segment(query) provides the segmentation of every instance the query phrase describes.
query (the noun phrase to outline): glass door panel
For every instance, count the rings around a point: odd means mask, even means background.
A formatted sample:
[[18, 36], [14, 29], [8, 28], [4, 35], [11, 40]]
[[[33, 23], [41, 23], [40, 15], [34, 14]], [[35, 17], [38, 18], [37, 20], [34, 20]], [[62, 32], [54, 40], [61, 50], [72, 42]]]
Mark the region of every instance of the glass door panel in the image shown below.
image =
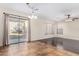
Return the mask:
[[19, 35], [20, 33], [19, 38], [19, 42], [23, 42], [26, 41], [26, 30], [25, 25], [25, 21], [22, 21], [22, 19], [19, 23]]
[[10, 44], [22, 42], [26, 41], [26, 31], [27, 33], [26, 26], [26, 21], [21, 21], [23, 20], [13, 18], [9, 18], [8, 23], [8, 44]]

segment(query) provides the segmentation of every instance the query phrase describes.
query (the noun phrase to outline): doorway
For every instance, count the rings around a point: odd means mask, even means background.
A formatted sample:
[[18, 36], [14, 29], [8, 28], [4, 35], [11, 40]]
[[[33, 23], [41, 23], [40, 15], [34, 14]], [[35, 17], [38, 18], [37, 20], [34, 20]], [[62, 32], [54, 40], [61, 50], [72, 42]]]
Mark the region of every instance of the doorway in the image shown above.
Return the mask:
[[8, 20], [8, 44], [18, 43], [21, 42], [25, 42], [27, 39], [28, 33], [27, 35], [27, 30], [28, 26], [27, 28], [28, 23], [27, 19], [26, 21], [18, 19], [10, 18]]
[[29, 41], [30, 37], [29, 39], [30, 35], [29, 36], [30, 32], [30, 24], [29, 26], [30, 22], [28, 20], [30, 19], [26, 18], [25, 18], [21, 16], [10, 14], [5, 14], [5, 19], [6, 21], [4, 25], [5, 28], [3, 29], [7, 29], [3, 32], [6, 32], [3, 34], [7, 34], [3, 36], [6, 37], [4, 40], [3, 44], [6, 45], [8, 45], [18, 43], [25, 42]]

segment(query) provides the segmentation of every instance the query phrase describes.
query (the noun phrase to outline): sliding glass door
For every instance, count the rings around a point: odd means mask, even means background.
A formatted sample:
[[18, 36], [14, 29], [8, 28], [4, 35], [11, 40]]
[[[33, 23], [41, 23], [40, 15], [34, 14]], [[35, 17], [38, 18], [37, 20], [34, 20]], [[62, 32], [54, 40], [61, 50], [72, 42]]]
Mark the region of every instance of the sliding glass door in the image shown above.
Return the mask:
[[8, 44], [12, 44], [16, 43], [23, 42], [27, 41], [27, 35], [28, 37], [27, 31], [27, 27], [28, 29], [27, 24], [28, 26], [28, 21], [26, 20], [24, 20], [16, 18], [8, 18]]

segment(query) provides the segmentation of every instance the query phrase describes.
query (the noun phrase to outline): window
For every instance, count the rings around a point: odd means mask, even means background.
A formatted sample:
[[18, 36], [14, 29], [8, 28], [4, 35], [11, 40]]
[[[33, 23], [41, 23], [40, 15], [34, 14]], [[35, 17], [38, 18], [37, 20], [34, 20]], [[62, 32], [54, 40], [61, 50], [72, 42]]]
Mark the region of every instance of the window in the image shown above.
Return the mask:
[[61, 23], [59, 23], [57, 29], [57, 34], [63, 35], [63, 24]]
[[63, 35], [63, 29], [62, 28], [58, 28], [57, 30], [57, 34]]
[[47, 35], [50, 34], [54, 34], [53, 25], [53, 24], [46, 23], [45, 26], [46, 24], [45, 28], [46, 27], [45, 31], [46, 29], [46, 32], [45, 34]]

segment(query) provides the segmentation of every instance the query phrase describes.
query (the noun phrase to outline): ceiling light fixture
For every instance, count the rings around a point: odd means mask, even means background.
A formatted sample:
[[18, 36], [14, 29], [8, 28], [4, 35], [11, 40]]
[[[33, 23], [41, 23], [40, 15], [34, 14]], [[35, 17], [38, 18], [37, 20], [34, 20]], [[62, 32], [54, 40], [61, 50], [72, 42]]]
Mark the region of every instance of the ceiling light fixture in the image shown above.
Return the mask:
[[37, 16], [31, 15], [33, 16], [27, 16], [31, 19], [37, 19]]
[[35, 16], [35, 13], [40, 9], [36, 8], [29, 3], [26, 3], [26, 4], [32, 11], [32, 15], [31, 16], [27, 16], [31, 19], [37, 19], [39, 17]]
[[71, 15], [69, 14], [66, 15], [67, 17], [65, 21], [68, 22], [79, 20], [79, 17], [71, 17]]
[[40, 9], [36, 8], [29, 3], [26, 3], [27, 6], [31, 9], [35, 11], [38, 11]]

